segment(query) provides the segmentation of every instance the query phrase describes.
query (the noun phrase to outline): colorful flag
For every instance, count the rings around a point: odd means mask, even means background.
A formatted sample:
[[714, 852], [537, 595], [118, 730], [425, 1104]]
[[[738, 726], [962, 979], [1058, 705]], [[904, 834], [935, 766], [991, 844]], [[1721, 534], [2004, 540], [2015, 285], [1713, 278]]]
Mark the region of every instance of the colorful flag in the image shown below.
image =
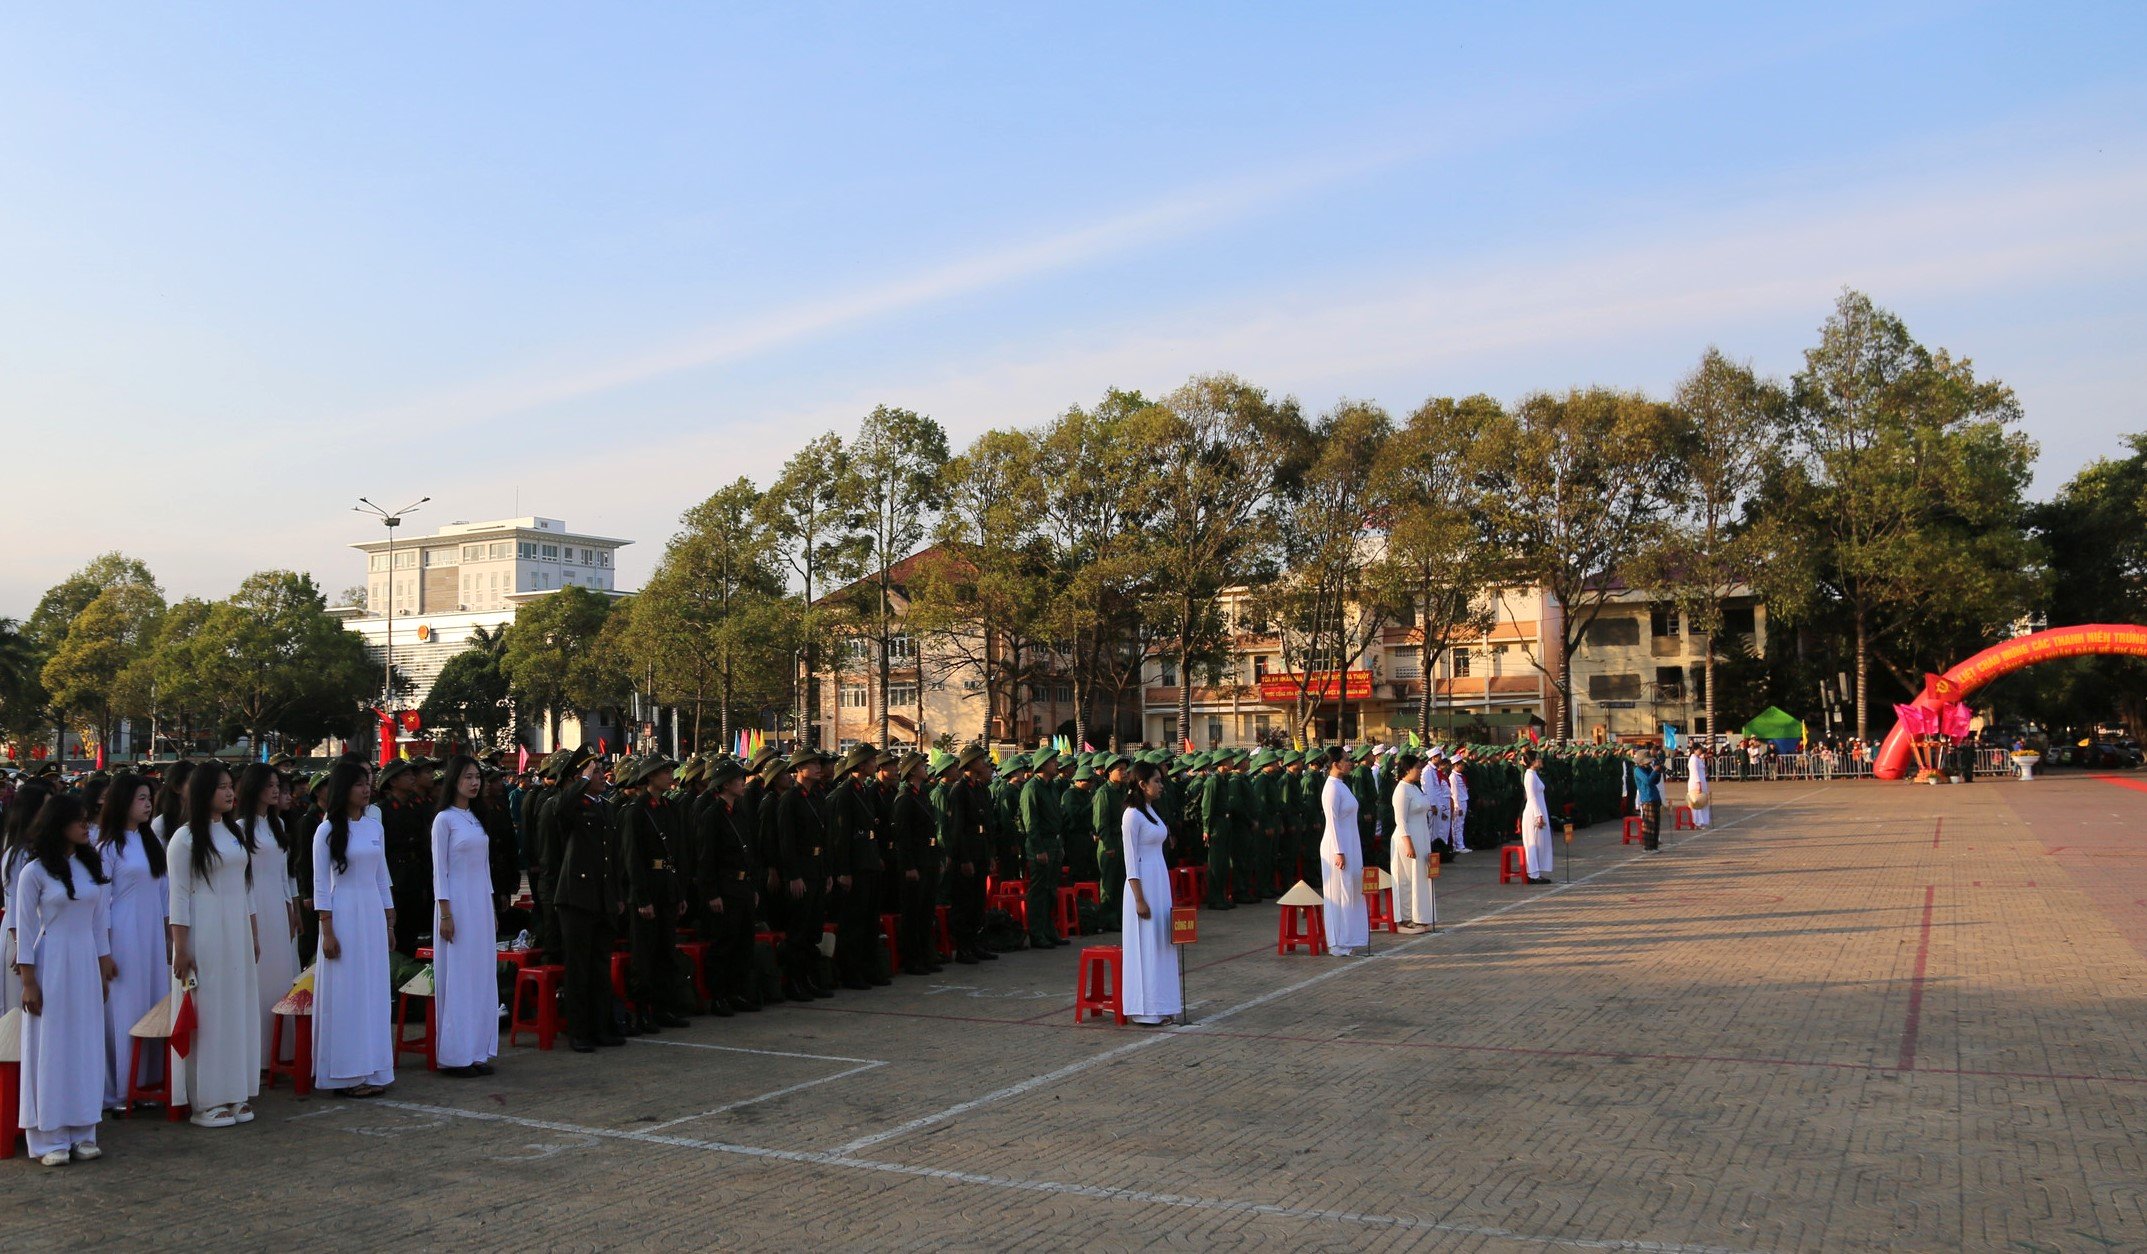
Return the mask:
[[1808, 748], [1808, 725], [1800, 719], [1800, 748]]
[[517, 774], [527, 773], [529, 759], [529, 753], [526, 745], [517, 745]]
[[1673, 752], [1678, 746], [1678, 733], [1675, 726], [1667, 723], [1663, 725], [1663, 734], [1664, 750]]

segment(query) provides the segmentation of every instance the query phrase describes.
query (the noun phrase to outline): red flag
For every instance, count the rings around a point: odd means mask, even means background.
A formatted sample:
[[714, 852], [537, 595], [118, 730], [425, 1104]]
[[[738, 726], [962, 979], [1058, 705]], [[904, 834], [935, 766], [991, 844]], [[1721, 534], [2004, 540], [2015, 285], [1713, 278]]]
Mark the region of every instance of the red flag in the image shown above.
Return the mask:
[[599, 742], [599, 756], [605, 756], [608, 752], [608, 747], [605, 738], [600, 737]]
[[528, 767], [529, 753], [526, 745], [519, 745], [517, 753], [517, 774], [526, 773]]
[[1184, 752], [1189, 754], [1197, 752], [1194, 742], [1189, 738], [1183, 738]]
[[183, 1059], [189, 1055], [198, 1023], [198, 1018], [191, 991], [184, 992], [174, 1015], [169, 1038], [170, 1047], [177, 1056]]

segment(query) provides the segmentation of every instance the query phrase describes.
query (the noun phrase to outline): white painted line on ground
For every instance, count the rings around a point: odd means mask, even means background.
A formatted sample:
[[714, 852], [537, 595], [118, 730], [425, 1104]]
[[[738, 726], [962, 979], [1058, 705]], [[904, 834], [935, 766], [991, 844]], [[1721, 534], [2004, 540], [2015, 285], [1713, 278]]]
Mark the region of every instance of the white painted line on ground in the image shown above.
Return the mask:
[[[1366, 961], [1346, 960], [1342, 964], [1209, 1015], [1191, 1026], [1152, 1028], [1153, 1033], [1093, 1056], [929, 1114], [922, 1115], [885, 1130], [848, 1141], [827, 1151], [835, 1155], [848, 1155], [959, 1116], [987, 1105], [1022, 1095], [1100, 1065], [1182, 1036], [1198, 1035], [1203, 1028], [1376, 963], [1379, 958], [1397, 955], [1462, 929], [1541, 902], [1648, 858], [1643, 852], [1572, 881], [1445, 927], [1440, 933], [1422, 935], [1368, 955]], [[1788, 806], [1825, 790], [1821, 787], [1698, 833], [1672, 845], [1676, 847]]]
[[794, 1084], [749, 1098], [728, 1103], [709, 1110], [643, 1126], [644, 1131], [657, 1131], [698, 1119], [707, 1118], [825, 1084], [841, 1080], [887, 1065], [878, 1061], [868, 1061], [837, 1073]]
[[881, 1065], [888, 1061], [848, 1057], [723, 1045], [711, 1043], [664, 1039], [652, 1039], [645, 1036], [632, 1040], [630, 1044], [680, 1047], [737, 1053], [818, 1061]]
[[857, 1159], [837, 1154], [753, 1147], [639, 1130], [620, 1130], [392, 1100], [378, 1100], [374, 1105], [408, 1112], [493, 1123], [580, 1136], [735, 1155], [765, 1160], [864, 1171], [1019, 1191], [1271, 1217], [1346, 1223], [1587, 1250], [1632, 1251], [1641, 1254], [1741, 1254], [1723, 1247], [1636, 1240], [1616, 1240], [1530, 1234], [1498, 1228], [1432, 1220], [1421, 1217], [1306, 1207], [1042, 1180], [1015, 1179], [970, 1172]]

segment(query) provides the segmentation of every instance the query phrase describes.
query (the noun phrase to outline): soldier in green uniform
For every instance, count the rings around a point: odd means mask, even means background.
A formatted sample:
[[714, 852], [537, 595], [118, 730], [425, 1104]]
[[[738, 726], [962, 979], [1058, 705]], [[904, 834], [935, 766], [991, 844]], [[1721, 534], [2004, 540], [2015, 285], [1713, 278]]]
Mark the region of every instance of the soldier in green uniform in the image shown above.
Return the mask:
[[994, 875], [999, 880], [1023, 879], [1026, 857], [1018, 821], [1019, 794], [1027, 779], [1027, 759], [1018, 753], [1007, 759], [1003, 770], [996, 771], [989, 787], [995, 823], [995, 838], [993, 855]]
[[678, 867], [684, 841], [679, 808], [665, 797], [674, 781], [674, 765], [658, 755], [628, 759], [620, 771], [621, 797], [616, 806], [615, 822], [624, 877], [630, 943], [629, 988], [637, 1028], [644, 1033], [689, 1026], [687, 982], [678, 959], [676, 927], [687, 903]]
[[783, 881], [779, 818], [781, 797], [794, 786], [787, 760], [771, 755], [764, 762], [758, 778], [761, 785], [759, 806], [752, 816], [756, 845], [756, 860], [762, 871], [761, 909], [770, 931], [784, 930], [790, 896]]
[[625, 1044], [613, 1021], [609, 963], [616, 943], [621, 894], [611, 814], [603, 796], [608, 786], [602, 760], [577, 752], [578, 770], [561, 790], [554, 807], [560, 855], [554, 878], [552, 905], [559, 916], [560, 959], [565, 971], [562, 991], [570, 1046], [576, 1052], [588, 1053], [597, 1046]]
[[941, 848], [939, 842], [940, 819], [926, 790], [929, 760], [919, 753], [904, 754], [895, 767], [899, 782], [891, 810], [891, 841], [900, 895], [898, 946], [903, 972], [928, 976], [942, 970], [935, 933]]
[[707, 767], [707, 789], [694, 820], [696, 897], [699, 908], [699, 935], [708, 942], [707, 975], [712, 995], [711, 1012], [722, 1018], [736, 1011], [758, 1011], [763, 1007], [750, 978], [758, 876], [752, 849], [753, 831], [742, 808], [747, 774], [736, 760], [725, 759]]
[[801, 748], [785, 765], [793, 779], [792, 786], [780, 795], [776, 819], [780, 876], [784, 884], [784, 938], [780, 957], [786, 996], [799, 1001], [799, 991], [810, 997], [831, 997], [833, 991], [820, 983], [819, 958], [832, 879], [829, 871], [828, 830], [823, 783], [828, 758], [813, 748]]
[[871, 793], [877, 786], [867, 769], [879, 756], [875, 746], [862, 742], [847, 753], [834, 767], [834, 783], [828, 795], [829, 868], [837, 886], [832, 912], [837, 925], [835, 964], [837, 977], [846, 989], [862, 990], [892, 982], [880, 972], [879, 957], [882, 940], [879, 927], [880, 885], [883, 867], [878, 841], [878, 811]]
[[1205, 908], [1225, 911], [1234, 908], [1232, 889], [1233, 859], [1237, 846], [1234, 836], [1234, 798], [1227, 757], [1212, 754], [1208, 761], [1210, 772], [1203, 785], [1200, 804], [1200, 823], [1207, 854], [1207, 876]]
[[1068, 875], [1073, 883], [1097, 882], [1098, 873], [1093, 816], [1094, 771], [1086, 760], [1080, 760], [1060, 797], [1060, 836], [1065, 848]]
[[1252, 834], [1252, 879], [1254, 901], [1264, 901], [1275, 893], [1278, 855], [1282, 843], [1286, 812], [1283, 770], [1279, 755], [1272, 750], [1262, 749], [1252, 760], [1255, 830]]
[[1106, 781], [1095, 790], [1091, 806], [1092, 825], [1097, 855], [1100, 906], [1107, 926], [1121, 917], [1121, 901], [1126, 873], [1123, 852], [1122, 820], [1126, 801], [1128, 760], [1118, 754], [1106, 755]]
[[959, 962], [996, 961], [997, 955], [983, 946], [982, 931], [986, 906], [986, 874], [997, 839], [997, 820], [989, 789], [992, 767], [988, 752], [981, 746], [970, 746], [955, 761], [960, 776], [948, 791], [949, 858], [951, 863], [950, 920]]
[[1036, 948], [1052, 948], [1069, 942], [1059, 938], [1052, 923], [1065, 853], [1062, 831], [1063, 815], [1054, 781], [1059, 772], [1056, 755], [1047, 749], [1040, 749], [1031, 775], [1020, 792], [1019, 821], [1023, 832], [1027, 857], [1027, 904], [1030, 945]]

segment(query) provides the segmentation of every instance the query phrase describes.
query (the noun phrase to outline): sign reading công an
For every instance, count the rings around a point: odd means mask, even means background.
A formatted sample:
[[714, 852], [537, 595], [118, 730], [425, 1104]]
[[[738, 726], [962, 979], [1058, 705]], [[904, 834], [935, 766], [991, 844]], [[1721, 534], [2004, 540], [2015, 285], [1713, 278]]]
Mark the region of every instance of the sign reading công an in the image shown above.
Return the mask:
[[1197, 943], [1197, 925], [1198, 909], [1193, 906], [1173, 906], [1171, 910], [1171, 943], [1178, 945]]

